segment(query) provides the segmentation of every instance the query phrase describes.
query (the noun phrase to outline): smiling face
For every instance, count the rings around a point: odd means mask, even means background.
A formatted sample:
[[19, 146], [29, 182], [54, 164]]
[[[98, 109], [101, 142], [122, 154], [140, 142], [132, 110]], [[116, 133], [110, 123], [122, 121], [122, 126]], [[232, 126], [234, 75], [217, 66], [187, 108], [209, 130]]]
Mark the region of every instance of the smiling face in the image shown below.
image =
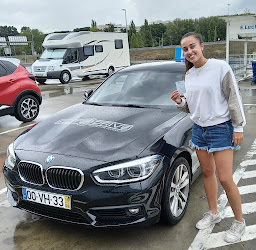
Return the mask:
[[203, 65], [205, 61], [205, 57], [203, 55], [204, 44], [202, 42], [200, 45], [200, 42], [196, 37], [192, 35], [193, 36], [189, 36], [182, 39], [181, 44], [182, 49], [185, 57], [187, 60], [195, 65], [195, 67], [199, 67]]

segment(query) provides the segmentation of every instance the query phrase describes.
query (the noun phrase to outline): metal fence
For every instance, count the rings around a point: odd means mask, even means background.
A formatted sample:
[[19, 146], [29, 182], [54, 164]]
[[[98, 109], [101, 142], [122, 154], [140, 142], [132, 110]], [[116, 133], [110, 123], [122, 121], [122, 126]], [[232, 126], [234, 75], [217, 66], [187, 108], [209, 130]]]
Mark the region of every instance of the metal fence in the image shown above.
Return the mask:
[[239, 80], [247, 78], [252, 76], [252, 61], [256, 59], [256, 40], [238, 40], [234, 41], [230, 41], [229, 46], [229, 63], [233, 70], [237, 79]]

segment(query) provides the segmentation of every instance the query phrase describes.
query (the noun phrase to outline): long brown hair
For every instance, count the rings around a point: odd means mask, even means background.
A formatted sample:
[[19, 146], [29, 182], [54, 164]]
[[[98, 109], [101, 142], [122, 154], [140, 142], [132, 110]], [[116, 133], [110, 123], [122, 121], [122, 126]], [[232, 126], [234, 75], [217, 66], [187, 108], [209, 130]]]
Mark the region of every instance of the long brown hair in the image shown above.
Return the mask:
[[[190, 36], [194, 36], [200, 43], [201, 45], [203, 42], [203, 40], [201, 34], [193, 32], [189, 32], [187, 33], [182, 37], [181, 41], [185, 38]], [[195, 65], [194, 64], [190, 62], [185, 58], [186, 73], [190, 68], [191, 68]]]

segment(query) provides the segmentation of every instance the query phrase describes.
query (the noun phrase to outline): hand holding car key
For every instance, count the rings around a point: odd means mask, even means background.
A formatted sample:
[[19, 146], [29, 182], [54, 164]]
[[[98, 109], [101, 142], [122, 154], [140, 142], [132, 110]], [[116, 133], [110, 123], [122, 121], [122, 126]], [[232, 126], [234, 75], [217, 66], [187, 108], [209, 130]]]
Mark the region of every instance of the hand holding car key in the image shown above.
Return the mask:
[[175, 90], [171, 95], [171, 99], [177, 103], [178, 104], [180, 104], [182, 100], [181, 100], [179, 91], [177, 90]]
[[171, 99], [177, 103], [178, 104], [182, 103], [181, 102], [180, 93], [183, 94], [186, 92], [185, 86], [185, 82], [183, 81], [178, 81], [175, 83], [176, 85], [177, 90], [172, 93], [171, 95]]

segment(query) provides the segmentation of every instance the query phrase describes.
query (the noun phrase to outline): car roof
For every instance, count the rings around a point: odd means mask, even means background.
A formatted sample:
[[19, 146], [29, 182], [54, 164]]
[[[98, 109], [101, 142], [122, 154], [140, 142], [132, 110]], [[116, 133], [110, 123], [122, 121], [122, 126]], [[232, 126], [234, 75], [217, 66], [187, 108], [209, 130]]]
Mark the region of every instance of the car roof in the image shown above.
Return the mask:
[[0, 57], [0, 60], [4, 61], [8, 61], [12, 63], [18, 67], [20, 64], [20, 60], [15, 58], [10, 58]]
[[125, 68], [118, 72], [125, 72], [142, 71], [154, 71], [173, 72], [184, 72], [185, 74], [185, 63], [176, 62], [172, 61], [168, 61], [164, 62], [156, 62], [144, 63], [130, 66], [130, 67]]

